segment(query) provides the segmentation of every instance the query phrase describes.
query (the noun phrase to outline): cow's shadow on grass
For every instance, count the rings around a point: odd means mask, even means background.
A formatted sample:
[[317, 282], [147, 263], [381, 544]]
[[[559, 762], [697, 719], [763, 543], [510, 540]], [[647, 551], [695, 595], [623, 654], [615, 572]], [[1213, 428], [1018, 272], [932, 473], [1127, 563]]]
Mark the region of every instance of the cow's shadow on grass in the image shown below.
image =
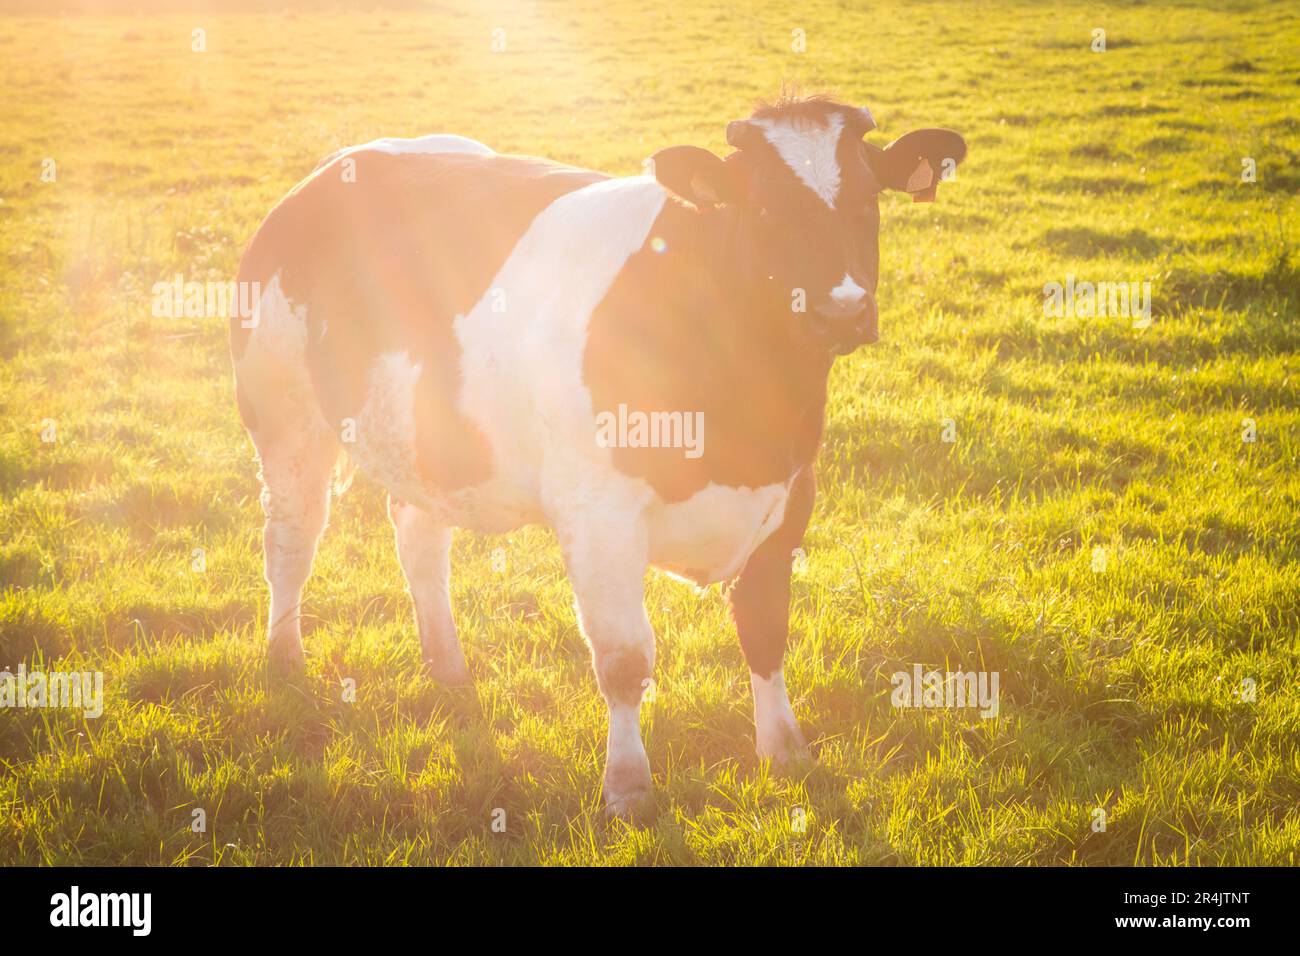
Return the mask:
[[[459, 768], [472, 768], [476, 778], [488, 773], [506, 780], [511, 770], [493, 740], [492, 723], [479, 688], [473, 684], [451, 686], [440, 683], [424, 672], [422, 665], [402, 665], [375, 682], [384, 685], [369, 693], [364, 681], [352, 681], [340, 674], [332, 661], [312, 662], [309, 656], [307, 669], [285, 671], [263, 663], [259, 671], [266, 701], [266, 731], [286, 733], [296, 759], [312, 764], [324, 763], [331, 743], [344, 739], [378, 761], [385, 746], [394, 746], [393, 738], [436, 728], [436, 740], [450, 749], [453, 765]], [[429, 743], [413, 748], [424, 753], [417, 762], [428, 760]]]

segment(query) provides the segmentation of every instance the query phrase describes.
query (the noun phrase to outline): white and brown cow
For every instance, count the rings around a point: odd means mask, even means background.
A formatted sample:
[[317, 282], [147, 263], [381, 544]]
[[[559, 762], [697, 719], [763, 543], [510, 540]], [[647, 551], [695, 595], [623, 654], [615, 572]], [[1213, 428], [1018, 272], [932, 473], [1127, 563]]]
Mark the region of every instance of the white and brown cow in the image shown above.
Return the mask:
[[[758, 755], [783, 762], [805, 751], [783, 682], [792, 553], [802, 539], [814, 502], [813, 464], [822, 434], [828, 372], [834, 357], [877, 338], [878, 195], [889, 188], [932, 199], [942, 168], [965, 158], [963, 138], [948, 130], [915, 130], [882, 149], [862, 139], [875, 126], [868, 111], [816, 98], [778, 102], [728, 126], [729, 157], [681, 145], [656, 152], [647, 175], [621, 178], [529, 157], [502, 154], [458, 136], [379, 140], [334, 154], [275, 206], [244, 253], [239, 279], [262, 287], [255, 315], [230, 323], [238, 405], [262, 465], [271, 660], [301, 664], [299, 603], [328, 510], [333, 468], [341, 453], [388, 490], [400, 560], [412, 594], [424, 659], [435, 678], [454, 683], [470, 679], [449, 603], [449, 549], [453, 526], [495, 533], [542, 521], [557, 531], [609, 719], [605, 796], [610, 812], [630, 813], [648, 793], [652, 780], [639, 729], [639, 706], [654, 665], [655, 638], [643, 605], [643, 577], [650, 564], [700, 584], [730, 581], [729, 600], [752, 678]], [[598, 441], [598, 415], [629, 410], [703, 415], [703, 453]]]

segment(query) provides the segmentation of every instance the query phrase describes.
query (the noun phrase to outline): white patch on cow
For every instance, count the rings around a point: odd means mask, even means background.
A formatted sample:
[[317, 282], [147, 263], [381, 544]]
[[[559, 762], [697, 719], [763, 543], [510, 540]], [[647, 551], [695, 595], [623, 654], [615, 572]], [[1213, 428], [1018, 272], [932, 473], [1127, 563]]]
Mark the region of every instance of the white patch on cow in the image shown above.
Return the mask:
[[366, 143], [346, 148], [336, 155], [346, 155], [362, 151], [376, 151], [392, 155], [409, 154], [462, 153], [482, 155], [495, 155], [495, 151], [484, 144], [466, 137], [450, 134], [434, 134], [415, 138], [385, 137], [376, 139]]
[[847, 272], [839, 285], [831, 290], [830, 295], [835, 302], [842, 307], [847, 307], [861, 302], [866, 294], [866, 290], [859, 286]]
[[319, 408], [306, 363], [307, 333], [307, 308], [288, 301], [281, 285], [278, 269], [264, 286], [249, 321], [252, 327], [244, 349], [235, 363], [236, 376], [244, 393], [249, 396], [275, 396], [273, 401], [256, 401], [259, 430], [277, 433], [284, 425], [294, 429], [300, 423], [323, 426], [324, 420]]
[[[561, 196], [535, 217], [474, 308], [454, 321], [454, 329], [462, 348], [461, 409], [482, 429], [503, 472], [493, 479], [538, 488], [538, 474], [549, 467], [568, 468], [578, 461], [610, 469], [610, 450], [598, 447], [593, 402], [581, 376], [589, 319], [630, 257], [644, 245], [668, 194], [654, 179], [642, 176], [601, 181]], [[501, 291], [506, 308], [493, 309], [493, 292]]]
[[303, 363], [307, 341], [306, 310], [304, 306], [291, 304], [282, 289], [279, 269], [263, 287], [261, 296], [254, 305], [252, 316], [247, 320], [251, 327], [249, 343], [261, 351], [273, 355], [281, 361]]
[[795, 174], [830, 207], [834, 208], [841, 182], [841, 173], [837, 156], [837, 149], [844, 118], [837, 114], [831, 114], [826, 125], [803, 119], [762, 119], [752, 121], [764, 131], [765, 137]]
[[364, 401], [355, 421], [355, 441], [345, 449], [361, 469], [375, 478], [398, 500], [426, 505], [431, 504], [428, 490], [417, 468], [415, 445], [414, 400], [415, 388], [422, 371], [422, 365], [411, 361], [408, 351], [400, 350], [381, 354], [370, 368]]
[[789, 486], [779, 483], [755, 488], [723, 486], [711, 483], [683, 502], [653, 505], [648, 514], [651, 562], [669, 572], [688, 576], [697, 583], [709, 583], [727, 580], [738, 575], [753, 552], [783, 521]]
[[797, 757], [805, 746], [803, 736], [790, 705], [782, 671], [779, 667], [767, 679], [751, 672], [751, 684], [754, 702], [756, 740], [756, 752], [759, 757], [782, 761]]
[[434, 134], [416, 138], [385, 137], [338, 150], [321, 160], [315, 167], [317, 172], [342, 158], [356, 153], [370, 151], [381, 152], [391, 155], [418, 154], [458, 153], [489, 156], [496, 155], [492, 149], [484, 144], [466, 137], [450, 134]]

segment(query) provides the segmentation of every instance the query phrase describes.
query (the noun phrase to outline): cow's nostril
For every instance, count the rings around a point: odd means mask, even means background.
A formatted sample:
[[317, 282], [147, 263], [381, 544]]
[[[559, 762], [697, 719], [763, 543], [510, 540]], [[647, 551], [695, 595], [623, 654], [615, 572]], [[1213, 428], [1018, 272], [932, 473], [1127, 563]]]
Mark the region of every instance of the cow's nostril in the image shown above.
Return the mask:
[[820, 302], [808, 311], [806, 327], [832, 354], [839, 355], [847, 354], [860, 345], [873, 343], [878, 339], [876, 305], [872, 296], [866, 294], [851, 300], [843, 297], [834, 297]]

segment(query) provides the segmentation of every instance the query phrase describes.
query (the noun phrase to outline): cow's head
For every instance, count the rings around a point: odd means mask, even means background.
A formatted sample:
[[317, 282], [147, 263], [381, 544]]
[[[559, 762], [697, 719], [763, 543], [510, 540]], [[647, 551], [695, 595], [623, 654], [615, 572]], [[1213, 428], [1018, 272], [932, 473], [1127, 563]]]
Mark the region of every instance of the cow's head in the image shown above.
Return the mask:
[[792, 333], [804, 342], [838, 355], [877, 340], [879, 332], [875, 295], [878, 278], [879, 193], [887, 189], [910, 192], [916, 201], [932, 201], [940, 179], [966, 157], [964, 138], [949, 129], [924, 129], [908, 132], [883, 148], [864, 141], [863, 136], [876, 127], [869, 111], [820, 98], [785, 101], [758, 109], [750, 119], [729, 123], [726, 138], [736, 151], [723, 159], [699, 147], [679, 146], [658, 151], [652, 158], [655, 177], [675, 194], [701, 207], [721, 206], [734, 212], [738, 222], [734, 247], [726, 250], [760, 310], [789, 316]]

